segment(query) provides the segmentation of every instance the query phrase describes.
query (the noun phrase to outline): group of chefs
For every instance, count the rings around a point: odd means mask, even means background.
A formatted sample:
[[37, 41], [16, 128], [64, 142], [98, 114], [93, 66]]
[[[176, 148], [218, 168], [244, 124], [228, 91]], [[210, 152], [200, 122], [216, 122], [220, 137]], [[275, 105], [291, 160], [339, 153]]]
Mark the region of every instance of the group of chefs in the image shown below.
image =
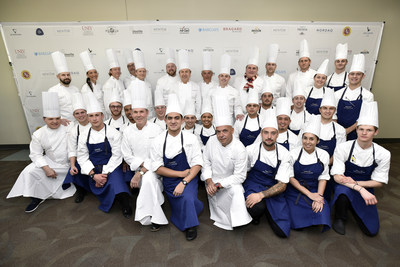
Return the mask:
[[347, 44], [337, 44], [334, 64], [336, 71], [328, 76], [329, 59], [324, 60], [317, 70], [311, 69], [311, 58], [307, 40], [302, 40], [299, 49], [298, 70], [290, 75], [287, 81], [276, 73], [279, 44], [269, 44], [264, 74], [259, 59], [259, 48], [252, 48], [244, 74], [231, 81], [231, 57], [225, 53], [221, 57], [219, 71], [214, 73], [209, 52], [203, 52], [202, 79], [199, 83], [192, 81], [188, 51], [168, 49], [164, 76], [159, 79], [154, 89], [146, 79], [147, 71], [142, 50], [136, 49], [126, 54], [128, 75], [123, 80], [116, 50], [106, 49], [106, 56], [109, 63], [109, 78], [103, 86], [98, 82], [98, 73], [87, 50], [79, 54], [88, 76], [81, 90], [71, 85], [71, 77], [65, 57], [61, 52], [51, 53], [59, 83], [42, 94], [44, 126], [33, 133], [30, 148], [31, 163], [22, 171], [7, 198], [22, 196], [32, 198], [25, 211], [33, 213], [47, 198], [62, 199], [75, 195], [75, 203], [81, 203], [89, 192], [98, 198], [100, 211], [108, 212], [117, 199], [124, 217], [129, 218], [134, 214], [131, 205], [132, 192], [137, 193], [134, 220], [149, 226], [150, 231], [157, 232], [169, 222], [162, 207], [165, 193], [171, 208], [169, 220], [180, 230], [184, 232], [188, 241], [197, 238], [198, 217], [204, 206], [198, 198], [198, 186], [205, 186], [211, 217], [217, 227], [228, 230], [251, 223], [258, 225], [264, 215], [274, 234], [285, 239], [292, 229], [298, 230], [317, 225], [324, 231], [331, 227], [338, 233], [344, 236], [349, 210], [364, 234], [374, 236], [379, 232], [379, 220], [374, 189], [388, 183], [390, 152], [372, 141], [378, 133], [378, 108], [371, 92], [361, 86], [365, 73], [365, 59], [363, 54], [354, 54], [350, 70], [346, 71], [348, 52]]

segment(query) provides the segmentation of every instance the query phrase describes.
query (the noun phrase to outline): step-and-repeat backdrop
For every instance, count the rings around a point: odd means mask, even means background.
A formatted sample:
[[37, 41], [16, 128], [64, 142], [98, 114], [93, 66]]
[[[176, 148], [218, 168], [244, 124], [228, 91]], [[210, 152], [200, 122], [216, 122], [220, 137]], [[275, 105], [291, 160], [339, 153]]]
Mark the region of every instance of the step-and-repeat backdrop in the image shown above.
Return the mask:
[[43, 125], [41, 106], [41, 92], [47, 90], [58, 82], [50, 53], [59, 50], [65, 54], [72, 77], [72, 84], [81, 88], [87, 78], [78, 53], [87, 50], [91, 52], [93, 62], [99, 73], [99, 82], [103, 84], [108, 77], [108, 65], [105, 53], [106, 48], [113, 48], [117, 51], [122, 71], [122, 78], [129, 74], [126, 68], [125, 54], [127, 50], [139, 48], [144, 52], [149, 82], [155, 87], [157, 79], [165, 73], [166, 49], [188, 49], [193, 81], [201, 81], [202, 51], [210, 51], [212, 55], [213, 70], [218, 73], [220, 56], [225, 52], [231, 55], [233, 68], [237, 75], [243, 75], [247, 61], [254, 46], [260, 47], [260, 60], [259, 75], [266, 73], [264, 67], [270, 43], [278, 43], [280, 47], [276, 72], [287, 79], [290, 73], [297, 69], [299, 44], [302, 39], [307, 39], [310, 49], [312, 62], [310, 66], [316, 70], [325, 57], [330, 59], [329, 71], [334, 72], [335, 47], [339, 43], [348, 43], [349, 51], [349, 68], [354, 54], [363, 53], [366, 58], [366, 76], [362, 85], [370, 90], [372, 82], [384, 25], [382, 22], [365, 22], [359, 23], [337, 22], [292, 22], [236, 21], [130, 21], [124, 22], [11, 23], [1, 23], [1, 30], [26, 118], [31, 133], [39, 126]]

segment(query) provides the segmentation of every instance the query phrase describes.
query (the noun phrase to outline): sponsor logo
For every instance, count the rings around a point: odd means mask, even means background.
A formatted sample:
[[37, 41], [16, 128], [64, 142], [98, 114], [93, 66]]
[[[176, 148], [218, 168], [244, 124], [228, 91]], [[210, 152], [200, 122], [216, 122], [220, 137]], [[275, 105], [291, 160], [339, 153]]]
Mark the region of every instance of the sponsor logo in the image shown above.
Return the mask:
[[343, 35], [345, 36], [349, 36], [351, 33], [351, 27], [348, 26], [344, 27], [344, 28], [342, 32]]
[[203, 51], [214, 52], [214, 48], [212, 47], [207, 47], [203, 48]]
[[[29, 109], [29, 110], [32, 115], [32, 117], [40, 117], [40, 109], [38, 108], [33, 108]], [[37, 126], [36, 129], [36, 130], [41, 128], [41, 126]]]
[[94, 35], [94, 31], [92, 26], [88, 25], [83, 25], [81, 28], [84, 36], [90, 36]]
[[240, 48], [232, 47], [228, 48], [226, 48], [224, 49], [225, 53], [229, 54], [230, 55], [240, 56], [240, 52], [241, 52]]
[[37, 51], [39, 52], [34, 52], [34, 55], [37, 56], [46, 56], [51, 55], [52, 52], [48, 51]]
[[32, 90], [28, 90], [26, 96], [27, 97], [36, 97], [36, 96], [33, 92]]
[[41, 28], [37, 28], [36, 31], [36, 35], [39, 36], [43, 36], [44, 34], [43, 30]]
[[286, 74], [287, 73], [286, 70], [276, 70], [275, 73], [280, 74]]
[[223, 27], [223, 30], [224, 32], [227, 31], [235, 33], [239, 33], [242, 32], [242, 27]]
[[130, 30], [133, 35], [142, 34], [144, 33], [143, 30], [139, 29], [135, 29], [134, 27], [130, 27]]
[[231, 68], [233, 69], [230, 69], [230, 75], [232, 76], [236, 75], [236, 73], [235, 69]]
[[219, 32], [219, 28], [215, 27], [216, 28], [211, 27], [209, 28], [198, 28], [198, 31], [201, 32]]
[[321, 33], [331, 33], [333, 32], [333, 28], [318, 28], [317, 27], [316, 32]]
[[26, 57], [25, 53], [25, 49], [15, 49], [14, 52], [15, 50], [16, 58], [19, 59], [25, 59]]
[[72, 29], [70, 28], [58, 28], [60, 29], [55, 29], [55, 35], [67, 36], [72, 35]]
[[25, 79], [25, 80], [29, 80], [31, 77], [31, 75], [29, 71], [27, 70], [23, 70], [21, 73], [21, 77]]
[[257, 27], [256, 27], [250, 31], [254, 34], [260, 33], [261, 31], [262, 30]]
[[369, 53], [369, 51], [368, 50], [364, 50], [360, 52], [361, 54], [368, 55]]
[[176, 53], [177, 52], [181, 49], [185, 49], [186, 50], [190, 53], [194, 53], [194, 49], [192, 48], [178, 48], [180, 49], [176, 49]]
[[46, 71], [40, 71], [40, 77], [43, 78], [52, 78], [52, 79], [58, 74], [54, 71], [50, 71], [44, 70]]
[[305, 26], [299, 26], [297, 29], [297, 31], [302, 32], [307, 32], [308, 30], [309, 29]]
[[326, 48], [319, 48], [315, 50], [315, 54], [318, 55], [329, 55], [330, 50]]
[[154, 27], [152, 30], [153, 33], [158, 34], [163, 34], [167, 32], [167, 28], [165, 27]]
[[283, 34], [287, 33], [288, 29], [286, 28], [273, 28], [272, 31], [273, 33], [278, 34]]
[[363, 32], [363, 34], [365, 37], [369, 37], [369, 36], [374, 34], [374, 32], [370, 30], [372, 29], [368, 27], [367, 26], [367, 30]]
[[20, 36], [23, 34], [19, 33], [19, 32], [17, 28], [12, 28], [10, 35], [11, 36]]
[[105, 31], [109, 34], [112, 35], [114, 35], [118, 33], [120, 31], [114, 26], [108, 26]]
[[71, 71], [70, 74], [73, 75], [78, 75], [81, 73], [78, 71]]
[[165, 51], [164, 48], [158, 48], [156, 52], [156, 55], [165, 55]]
[[184, 26], [180, 28], [179, 31], [180, 34], [189, 34], [190, 33], [190, 29]]

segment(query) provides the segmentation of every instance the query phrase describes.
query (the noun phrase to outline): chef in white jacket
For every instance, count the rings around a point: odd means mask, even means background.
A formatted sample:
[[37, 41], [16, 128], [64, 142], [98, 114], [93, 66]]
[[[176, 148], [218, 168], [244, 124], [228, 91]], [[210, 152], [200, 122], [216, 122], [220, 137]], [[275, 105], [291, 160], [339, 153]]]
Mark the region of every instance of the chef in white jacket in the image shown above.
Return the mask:
[[296, 134], [295, 134], [288, 128], [291, 122], [290, 117], [291, 109], [290, 109], [292, 101], [287, 97], [282, 97], [277, 100], [276, 113], [277, 118], [279, 135], [277, 139], [277, 143], [282, 145], [290, 151], [294, 149], [297, 145], [298, 138]]
[[203, 80], [199, 83], [202, 99], [202, 103], [205, 103], [204, 102], [212, 89], [218, 85], [212, 80], [214, 73], [212, 69], [211, 57], [211, 53], [208, 51], [203, 51], [203, 64], [201, 74]]
[[111, 117], [107, 120], [105, 122], [107, 125], [113, 127], [119, 131], [123, 131], [129, 121], [122, 113], [123, 106], [122, 102], [123, 102], [117, 89], [113, 87], [112, 91], [111, 98], [110, 96], [108, 107], [111, 113]]
[[167, 127], [165, 121], [165, 117], [166, 107], [163, 96], [161, 95], [156, 94], [155, 98], [154, 107], [155, 113], [155, 117], [151, 118], [152, 119], [148, 120], [158, 125], [162, 130], [167, 129]]
[[61, 119], [61, 123], [66, 126], [69, 122], [74, 120], [72, 113], [73, 113], [72, 106], [72, 93], [79, 93], [79, 89], [77, 87], [70, 85], [71, 81], [71, 75], [68, 68], [64, 54], [58, 51], [51, 54], [54, 65], [57, 73], [57, 77], [60, 82], [56, 85], [48, 89], [48, 92], [55, 92], [58, 94], [60, 110]]
[[155, 99], [156, 99], [160, 96], [164, 98], [164, 102], [167, 106], [168, 102], [168, 95], [173, 92], [174, 87], [173, 86], [179, 81], [179, 77], [177, 74], [177, 69], [175, 55], [175, 50], [171, 48], [167, 48], [166, 51], [166, 57], [167, 55], [166, 64], [166, 74], [161, 77], [157, 81], [155, 93]]
[[346, 70], [346, 68], [348, 61], [347, 59], [348, 55], [348, 45], [347, 43], [343, 44], [339, 43], [336, 47], [335, 61], [334, 62], [335, 68], [335, 72], [328, 76], [327, 81], [327, 86], [335, 91], [337, 91], [344, 88], [348, 85], [348, 74]]
[[245, 225], [251, 222], [252, 218], [248, 213], [246, 208], [244, 196], [244, 190], [242, 184], [246, 178], [247, 168], [247, 154], [244, 145], [237, 139], [233, 137], [232, 117], [230, 115], [227, 99], [218, 95], [213, 101], [216, 130], [217, 134], [209, 139], [203, 153], [203, 165], [201, 179], [206, 182], [206, 187], [209, 203], [211, 218], [216, 226], [226, 230], [233, 230], [234, 227]]
[[30, 144], [30, 157], [32, 161], [21, 173], [6, 198], [19, 197], [17, 196], [31, 197], [32, 201], [26, 208], [25, 212], [29, 213], [35, 211], [39, 205], [49, 198], [62, 199], [73, 196], [76, 190], [74, 185], [66, 184], [64, 186], [64, 181], [69, 168], [67, 145], [67, 127], [61, 125], [61, 119], [57, 93], [53, 92], [42, 92], [43, 116], [46, 125], [34, 132]]
[[127, 65], [127, 69], [129, 73], [128, 76], [123, 79], [124, 87], [127, 88], [129, 87], [130, 83], [136, 79], [136, 68], [133, 57], [132, 52], [130, 49], [126, 49], [125, 51], [124, 49], [124, 54], [126, 61]]
[[163, 211], [161, 206], [164, 202], [164, 197], [162, 193], [163, 187], [160, 177], [151, 170], [150, 147], [154, 138], [164, 131], [157, 125], [147, 120], [149, 112], [147, 108], [147, 93], [142, 82], [143, 87], [131, 92], [132, 100], [132, 114], [136, 123], [126, 127], [123, 133], [121, 149], [125, 162], [129, 165], [131, 170], [133, 170], [130, 182], [131, 188], [140, 188], [136, 202], [135, 221], [139, 222], [143, 225], [151, 225], [150, 231], [158, 231], [161, 225], [167, 225], [168, 221]]
[[264, 87], [267, 86], [269, 87], [273, 95], [274, 100], [273, 101], [273, 105], [275, 105], [278, 98], [283, 96], [285, 95], [286, 87], [286, 82], [284, 78], [280, 75], [276, 73], [275, 73], [277, 66], [277, 59], [279, 51], [279, 45], [277, 44], [270, 44], [269, 47], [268, 55], [265, 67], [266, 69], [266, 73], [263, 77], [264, 83]]

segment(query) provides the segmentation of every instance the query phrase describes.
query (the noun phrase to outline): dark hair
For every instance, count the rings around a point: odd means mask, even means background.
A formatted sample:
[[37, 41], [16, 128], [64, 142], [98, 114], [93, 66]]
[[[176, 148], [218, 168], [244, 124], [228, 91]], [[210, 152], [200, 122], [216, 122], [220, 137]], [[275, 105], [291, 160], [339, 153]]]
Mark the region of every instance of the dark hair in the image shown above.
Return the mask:
[[93, 88], [89, 77], [87, 77], [86, 80], [87, 85], [88, 85], [92, 92], [93, 92]]

